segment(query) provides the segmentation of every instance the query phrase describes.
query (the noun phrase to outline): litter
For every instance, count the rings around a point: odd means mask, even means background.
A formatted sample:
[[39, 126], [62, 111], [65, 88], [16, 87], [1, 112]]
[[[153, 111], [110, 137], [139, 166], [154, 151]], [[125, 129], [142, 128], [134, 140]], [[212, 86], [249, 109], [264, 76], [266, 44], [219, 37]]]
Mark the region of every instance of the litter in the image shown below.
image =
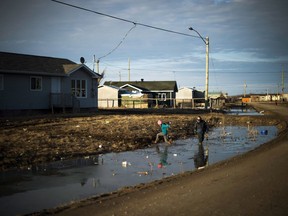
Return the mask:
[[150, 173], [147, 171], [141, 171], [137, 172], [139, 175], [148, 175]]

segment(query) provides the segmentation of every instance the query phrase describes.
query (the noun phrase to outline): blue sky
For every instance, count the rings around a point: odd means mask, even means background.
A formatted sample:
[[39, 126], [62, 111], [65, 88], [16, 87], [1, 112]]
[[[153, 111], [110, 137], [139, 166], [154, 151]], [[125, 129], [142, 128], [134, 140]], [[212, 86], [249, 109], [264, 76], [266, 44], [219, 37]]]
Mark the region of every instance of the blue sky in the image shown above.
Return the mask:
[[129, 20], [134, 22], [192, 35], [192, 37], [162, 31], [118, 20], [59, 4], [50, 0], [0, 0], [0, 23], [1, 27], [0, 42], [0, 51], [66, 58], [79, 63], [82, 56], [85, 58], [87, 67], [93, 68], [93, 56], [100, 60], [100, 72], [105, 71], [104, 81], [128, 81], [128, 59], [130, 59], [130, 81], [142, 80], [151, 81], [176, 80], [179, 88], [184, 87], [195, 87], [199, 90], [205, 90], [205, 45], [195, 32], [188, 30], [190, 26], [197, 30], [203, 37], [209, 36], [210, 42], [210, 50], [209, 91], [221, 91], [233, 95], [244, 93], [244, 82], [247, 84], [246, 93], [277, 93], [282, 91], [282, 67], [285, 72], [284, 80], [286, 93], [288, 82], [288, 30], [287, 26], [288, 16], [288, 1], [282, 0], [144, 0], [62, 0], [64, 2], [91, 10]]

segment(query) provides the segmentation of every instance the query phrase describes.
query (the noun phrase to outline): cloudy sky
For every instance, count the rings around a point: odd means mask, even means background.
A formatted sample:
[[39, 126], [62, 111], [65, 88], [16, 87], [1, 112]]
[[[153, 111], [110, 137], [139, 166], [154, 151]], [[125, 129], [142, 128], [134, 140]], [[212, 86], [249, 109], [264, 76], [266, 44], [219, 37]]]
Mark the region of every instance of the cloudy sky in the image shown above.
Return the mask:
[[[221, 91], [232, 95], [244, 93], [244, 84], [247, 84], [246, 93], [275, 93], [282, 91], [282, 70], [284, 70], [285, 93], [288, 91], [288, 30], [287, 26], [288, 16], [288, 0], [282, 0], [114, 0], [59, 0], [88, 10], [83, 10], [65, 5], [49, 0], [0, 0], [0, 51], [65, 58], [80, 63], [80, 57], [85, 57], [86, 65], [93, 69], [93, 58], [99, 61], [100, 72], [105, 71], [104, 81], [127, 81], [129, 77], [128, 69], [130, 60], [130, 80], [134, 81], [142, 79], [152, 81], [176, 80], [179, 88], [184, 87], [195, 87], [199, 90], [205, 90], [205, 44], [194, 31], [190, 31], [188, 27], [193, 27], [204, 37], [209, 36], [210, 43], [209, 70], [209, 92]], [[162, 29], [167, 31], [151, 28], [151, 26]]]

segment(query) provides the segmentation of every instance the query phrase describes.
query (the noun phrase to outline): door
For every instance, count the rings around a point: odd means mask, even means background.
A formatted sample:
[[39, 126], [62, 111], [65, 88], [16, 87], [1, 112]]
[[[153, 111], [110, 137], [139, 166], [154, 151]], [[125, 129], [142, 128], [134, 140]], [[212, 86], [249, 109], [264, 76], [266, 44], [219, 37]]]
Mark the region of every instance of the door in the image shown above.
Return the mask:
[[51, 84], [51, 93], [60, 93], [61, 91], [61, 78], [59, 77], [52, 77]]

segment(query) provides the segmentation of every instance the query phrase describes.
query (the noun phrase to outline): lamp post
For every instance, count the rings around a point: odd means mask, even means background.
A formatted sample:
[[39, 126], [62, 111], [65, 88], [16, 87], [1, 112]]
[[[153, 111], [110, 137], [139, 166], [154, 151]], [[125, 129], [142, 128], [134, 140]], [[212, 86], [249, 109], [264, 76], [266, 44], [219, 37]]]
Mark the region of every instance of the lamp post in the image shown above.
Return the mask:
[[207, 37], [204, 39], [199, 32], [191, 27], [189, 27], [189, 30], [194, 31], [195, 31], [205, 44], [206, 46], [206, 71], [205, 88], [205, 109], [209, 108], [208, 107], [208, 94], [209, 78], [209, 37]]

